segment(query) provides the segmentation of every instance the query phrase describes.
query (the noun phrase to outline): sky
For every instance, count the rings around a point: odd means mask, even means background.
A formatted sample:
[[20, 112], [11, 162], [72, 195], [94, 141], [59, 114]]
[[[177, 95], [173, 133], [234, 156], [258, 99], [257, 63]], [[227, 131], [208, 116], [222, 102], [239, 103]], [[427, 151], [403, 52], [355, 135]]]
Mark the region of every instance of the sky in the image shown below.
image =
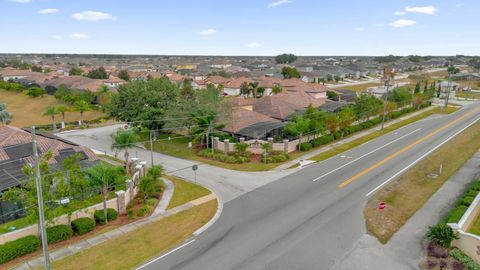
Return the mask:
[[0, 0], [0, 22], [1, 28], [0, 53], [72, 53], [190, 55], [276, 55], [282, 53], [293, 53], [297, 55], [408, 55], [412, 54], [427, 55], [453, 55], [457, 54], [480, 55], [480, 37], [476, 18], [480, 9], [480, 1], [476, 0], [309, 0]]

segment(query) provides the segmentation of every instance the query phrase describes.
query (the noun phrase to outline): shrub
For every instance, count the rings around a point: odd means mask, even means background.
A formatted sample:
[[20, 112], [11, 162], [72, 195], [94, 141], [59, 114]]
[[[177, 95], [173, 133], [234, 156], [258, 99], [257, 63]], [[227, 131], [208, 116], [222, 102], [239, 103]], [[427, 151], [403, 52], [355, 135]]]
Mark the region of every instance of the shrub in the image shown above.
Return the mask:
[[480, 191], [480, 181], [477, 181], [475, 182], [471, 185], [470, 190], [473, 190]]
[[480, 270], [480, 265], [479, 265], [469, 257], [466, 255], [460, 250], [455, 248], [450, 251], [450, 256], [451, 256], [457, 260], [457, 261], [468, 269], [471, 270]]
[[146, 201], [146, 205], [149, 205], [153, 207], [154, 206], [158, 203], [159, 200], [155, 198], [151, 198]]
[[447, 218], [447, 222], [450, 223], [457, 223], [462, 217], [468, 208], [467, 206], [461, 205], [452, 210], [449, 214]]
[[320, 144], [322, 145], [327, 144], [333, 141], [334, 139], [335, 138], [331, 135], [326, 135], [322, 136], [316, 139], [319, 140]]
[[57, 225], [56, 226], [50, 227], [46, 229], [48, 244], [52, 244], [66, 240], [71, 238], [73, 234], [73, 231], [70, 225]]
[[[106, 223], [104, 211], [103, 209], [101, 210], [97, 210], [94, 212], [94, 216], [95, 220], [97, 223], [102, 225], [106, 224]], [[109, 208], [107, 208], [107, 220], [110, 221], [117, 219], [118, 215], [118, 213], [115, 209]]]
[[427, 238], [438, 245], [443, 247], [448, 248], [451, 246], [451, 242], [454, 240], [459, 238], [457, 233], [453, 231], [453, 229], [446, 224], [444, 223], [440, 223], [434, 226], [430, 226], [427, 233]]
[[13, 241], [8, 242], [0, 246], [0, 264], [2, 264], [29, 253], [36, 251], [40, 246], [40, 241], [38, 237], [30, 235], [30, 236], [23, 237]]
[[137, 216], [142, 217], [152, 212], [153, 210], [153, 208], [152, 207], [148, 205], [143, 205], [145, 206], [142, 206], [139, 210], [137, 214]]
[[312, 149], [312, 144], [309, 142], [302, 142], [304, 143], [300, 143], [299, 146], [299, 150], [302, 151], [308, 151]]
[[465, 196], [462, 201], [461, 204], [467, 206], [467, 207], [470, 206], [474, 199], [474, 197], [470, 196]]
[[237, 158], [236, 158], [233, 156], [227, 156], [225, 160], [226, 163], [232, 163], [230, 164], [237, 163]]
[[89, 232], [93, 230], [95, 226], [95, 220], [86, 217], [84, 218], [80, 218], [75, 220], [71, 222], [71, 224], [73, 231], [79, 235], [82, 235]]
[[338, 131], [336, 131], [332, 134], [335, 140], [337, 140], [341, 138], [342, 137], [342, 133]]
[[127, 210], [127, 216], [129, 220], [134, 220], [136, 218], [136, 214], [133, 208], [131, 208]]
[[33, 87], [25, 91], [25, 94], [31, 97], [39, 97], [45, 95], [46, 92], [41, 88], [37, 87]]
[[467, 192], [466, 196], [469, 196], [476, 197], [476, 196], [478, 193], [478, 191], [476, 190], [471, 189]]

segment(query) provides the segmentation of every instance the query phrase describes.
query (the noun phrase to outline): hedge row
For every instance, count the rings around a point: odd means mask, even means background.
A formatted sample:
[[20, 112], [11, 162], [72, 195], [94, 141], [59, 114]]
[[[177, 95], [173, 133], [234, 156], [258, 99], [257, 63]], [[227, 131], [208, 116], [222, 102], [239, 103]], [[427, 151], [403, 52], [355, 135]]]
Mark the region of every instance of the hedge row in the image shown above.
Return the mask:
[[471, 184], [470, 185], [469, 187], [457, 201], [454, 208], [449, 212], [445, 218], [446, 223], [458, 223], [474, 199], [480, 191], [480, 181], [476, 181]]
[[203, 150], [198, 152], [197, 155], [207, 158], [213, 159], [219, 161], [232, 164], [240, 164], [250, 162], [250, 158], [246, 156], [242, 156], [237, 154], [226, 154], [222, 152], [216, 150], [213, 154], [211, 150], [212, 149], [205, 149]]
[[279, 153], [272, 152], [268, 157], [264, 158], [262, 158], [262, 161], [268, 163], [279, 163], [287, 161], [289, 158], [289, 157], [288, 153], [281, 152]]
[[449, 254], [458, 261], [458, 262], [469, 270], [480, 270], [480, 265], [478, 265], [475, 261], [465, 254], [460, 250], [455, 248], [456, 249], [452, 249]]
[[[299, 146], [299, 151], [308, 151], [316, 147], [327, 144], [335, 140], [338, 140], [344, 137], [349, 135], [363, 130], [368, 129], [381, 123], [382, 119], [381, 117], [377, 117], [352, 126], [348, 127], [341, 131], [336, 131], [331, 134], [325, 135], [315, 139], [308, 142], [301, 143]], [[409, 107], [402, 109], [398, 111], [392, 112], [390, 116], [386, 117], [386, 119], [394, 119], [417, 110], [422, 109], [431, 105], [431, 102], [424, 102], [416, 108], [414, 107]]]
[[0, 246], [0, 264], [5, 263], [14, 259], [35, 251], [39, 249], [41, 243], [38, 237], [30, 235], [32, 236], [28, 236], [12, 241], [8, 242]]
[[56, 225], [56, 226], [50, 227], [46, 229], [47, 237], [48, 244], [52, 244], [66, 240], [70, 239], [73, 235], [73, 231], [70, 225]]

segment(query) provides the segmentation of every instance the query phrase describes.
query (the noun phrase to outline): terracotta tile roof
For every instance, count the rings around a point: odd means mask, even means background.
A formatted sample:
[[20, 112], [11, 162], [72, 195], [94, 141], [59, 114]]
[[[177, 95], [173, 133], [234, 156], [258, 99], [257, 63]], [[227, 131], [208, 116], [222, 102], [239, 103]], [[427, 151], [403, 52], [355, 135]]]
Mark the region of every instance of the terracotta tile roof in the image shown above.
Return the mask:
[[257, 113], [257, 112], [241, 108], [234, 109], [232, 114], [231, 119], [227, 120], [228, 122], [224, 123], [225, 127], [224, 126], [224, 131], [235, 133], [245, 128], [257, 123], [264, 122], [281, 122], [280, 120], [274, 119], [263, 114]]
[[244, 82], [248, 83], [253, 82], [253, 80], [249, 78], [245, 77], [240, 77], [242, 78], [234, 78], [227, 82], [224, 86], [224, 87], [229, 88], [239, 89]]
[[280, 85], [280, 84], [282, 80], [278, 78], [272, 77], [263, 76], [256, 79], [259, 83], [259, 87], [270, 88], [271, 88], [276, 85]]
[[295, 78], [293, 79], [280, 80], [280, 86], [285, 89], [291, 91], [298, 91], [302, 90], [306, 92], [325, 92], [329, 90], [327, 87], [321, 84], [307, 83], [303, 81], [300, 79]]
[[224, 77], [218, 76], [209, 76], [209, 77], [205, 79], [206, 84], [207, 83], [220, 84], [226, 85], [230, 80], [230, 79]]
[[93, 92], [94, 92], [98, 91], [99, 87], [103, 85], [104, 80], [100, 79], [91, 79], [87, 77], [79, 76], [68, 76], [66, 77], [58, 78], [47, 81], [44, 83], [47, 87], [49, 85], [53, 86], [58, 87], [63, 84], [69, 88], [77, 89], [82, 90], [89, 90]]
[[251, 98], [237, 97], [232, 97], [228, 99], [228, 101], [232, 107], [238, 107], [249, 106], [253, 105], [256, 100], [256, 99]]

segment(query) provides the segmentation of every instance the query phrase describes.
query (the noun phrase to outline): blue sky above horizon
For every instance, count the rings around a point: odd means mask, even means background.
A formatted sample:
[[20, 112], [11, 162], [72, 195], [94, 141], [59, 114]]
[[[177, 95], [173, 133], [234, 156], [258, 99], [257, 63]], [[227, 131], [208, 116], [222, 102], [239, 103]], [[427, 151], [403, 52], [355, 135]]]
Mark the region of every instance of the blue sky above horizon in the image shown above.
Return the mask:
[[370, 0], [355, 1], [347, 0], [186, 0], [167, 1], [163, 0], [84, 0], [80, 1], [54, 0], [0, 0], [2, 39], [0, 43], [0, 53], [67, 53], [203, 55], [274, 55], [285, 52], [301, 55], [406, 55], [410, 54], [431, 55], [480, 54], [478, 24], [475, 19], [480, 8], [480, 0], [390, 0], [386, 1]]

